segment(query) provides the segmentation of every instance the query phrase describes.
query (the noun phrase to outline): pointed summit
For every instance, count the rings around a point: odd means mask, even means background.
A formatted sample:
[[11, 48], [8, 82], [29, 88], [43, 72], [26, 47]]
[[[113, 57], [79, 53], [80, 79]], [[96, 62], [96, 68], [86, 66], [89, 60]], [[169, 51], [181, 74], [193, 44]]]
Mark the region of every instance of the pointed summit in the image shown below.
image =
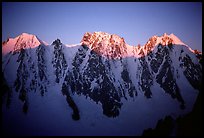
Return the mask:
[[57, 38], [55, 41], [53, 41], [52, 45], [61, 45], [62, 44], [60, 40], [60, 39]]
[[25, 33], [20, 34], [23, 36], [29, 36], [33, 34], [29, 34], [24, 32]]
[[177, 36], [172, 33], [169, 35], [166, 33], [164, 33], [164, 35], [160, 37], [163, 41], [164, 42], [160, 42], [164, 44], [162, 45], [169, 45], [167, 44], [171, 43], [175, 45], [185, 45], [186, 47], [186, 44], [181, 41]]
[[163, 34], [163, 35], [159, 37], [155, 35], [149, 39], [149, 41], [145, 44], [152, 47], [153, 47], [159, 44], [164, 45], [162, 46], [166, 46], [170, 44], [179, 45], [183, 45], [188, 46], [180, 40], [177, 36], [172, 33], [169, 35], [166, 33]]
[[181, 45], [185, 45], [186, 47], [186, 44], [181, 41], [177, 36], [172, 33], [168, 36], [173, 40], [173, 44]]
[[14, 49], [14, 51], [18, 51], [22, 49], [33, 48], [39, 46], [41, 43], [40, 42], [35, 35], [30, 34], [26, 33], [23, 33], [19, 36], [18, 36]]
[[34, 48], [42, 44], [42, 45], [46, 45], [46, 43], [37, 38], [38, 37], [32, 34], [24, 33], [22, 33], [22, 34], [14, 38], [8, 38], [7, 41], [3, 42], [2, 47], [3, 45], [2, 49], [2, 53], [4, 54], [8, 54], [7, 53], [12, 51], [14, 52], [17, 52], [21, 50], [22, 49]]

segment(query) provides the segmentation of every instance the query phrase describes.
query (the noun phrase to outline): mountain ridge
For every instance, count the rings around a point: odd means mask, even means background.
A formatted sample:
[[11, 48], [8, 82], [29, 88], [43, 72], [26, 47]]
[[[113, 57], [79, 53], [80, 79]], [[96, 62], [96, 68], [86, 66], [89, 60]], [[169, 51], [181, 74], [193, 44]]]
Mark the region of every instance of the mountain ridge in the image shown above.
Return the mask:
[[[192, 52], [198, 54], [202, 54], [201, 52], [197, 50], [193, 50], [188, 46], [181, 41], [177, 36], [172, 33], [169, 36], [166, 32], [161, 36], [153, 35], [155, 36], [150, 37], [148, 41], [143, 45], [132, 46], [127, 44], [124, 39], [124, 38], [119, 36], [115, 34], [111, 34], [104, 32], [99, 31], [101, 32], [96, 32], [90, 33], [92, 32], [86, 32], [83, 36], [81, 42], [78, 44], [71, 44], [73, 45], [65, 44], [67, 45], [63, 44], [63, 45], [70, 47], [76, 46], [82, 44], [80, 45], [85, 45], [90, 46], [91, 49], [95, 49], [96, 51], [100, 49], [105, 50], [105, 51], [100, 52], [101, 54], [110, 58], [120, 58], [120, 55], [119, 57], [115, 56], [110, 56], [110, 54], [116, 54], [112, 51], [118, 51], [122, 52], [121, 55], [122, 57], [127, 56], [133, 56], [140, 57], [139, 53], [135, 54], [139, 49], [143, 49], [145, 55], [150, 52], [157, 46], [160, 44], [164, 46], [166, 46], [170, 44], [186, 46]], [[22, 33], [22, 34], [14, 38], [8, 38], [6, 42], [5, 40], [2, 44], [2, 51], [3, 55], [4, 55], [9, 52], [13, 51], [17, 51], [21, 49], [28, 48], [36, 47], [40, 45], [40, 44], [48, 46], [49, 45], [45, 41], [41, 40], [35, 35], [26, 33]], [[26, 39], [21, 41], [32, 41], [29, 43], [31, 44], [25, 46], [24, 42], [19, 42], [19, 44], [17, 43], [20, 38], [24, 39]], [[15, 48], [11, 46], [15, 43]], [[33, 45], [33, 38], [35, 40]], [[28, 40], [32, 37], [33, 37], [31, 40]], [[12, 43], [10, 45], [9, 42], [10, 42]], [[11, 42], [12, 41], [16, 41], [15, 42]]]
[[[60, 123], [63, 132], [66, 126], [66, 134], [78, 134], [79, 126], [87, 126], [86, 134], [91, 134], [93, 131], [97, 134], [104, 134], [101, 130], [107, 129], [106, 134], [112, 134], [112, 131], [120, 133], [122, 135], [126, 134], [131, 135], [140, 135], [145, 128], [151, 127], [155, 127], [157, 121], [165, 116], [170, 115], [175, 118], [191, 111], [199, 90], [202, 85], [202, 66], [200, 62], [201, 58], [199, 51], [192, 52], [188, 46], [178, 45], [173, 44], [169, 38], [163, 43], [156, 45], [155, 36], [148, 41], [146, 46], [139, 46], [137, 47], [129, 46], [121, 37], [115, 36], [108, 36], [107, 40], [100, 38], [97, 41], [96, 37], [91, 41], [85, 38], [81, 43], [74, 45], [64, 45], [58, 38], [50, 45], [46, 45], [40, 44], [39, 46], [30, 48], [32, 43], [23, 42], [24, 47], [18, 51], [14, 52], [15, 43], [11, 46], [13, 49], [5, 55], [2, 55], [2, 63], [3, 85], [5, 89], [2, 95], [3, 113], [5, 120], [2, 126], [10, 125], [16, 131], [24, 132], [23, 127], [31, 127], [35, 128], [36, 121], [43, 122], [49, 122], [41, 125], [39, 129], [44, 129], [47, 125], [51, 123], [49, 133], [59, 134], [61, 131], [56, 132], [53, 124]], [[16, 124], [23, 125], [22, 128], [15, 128]]]

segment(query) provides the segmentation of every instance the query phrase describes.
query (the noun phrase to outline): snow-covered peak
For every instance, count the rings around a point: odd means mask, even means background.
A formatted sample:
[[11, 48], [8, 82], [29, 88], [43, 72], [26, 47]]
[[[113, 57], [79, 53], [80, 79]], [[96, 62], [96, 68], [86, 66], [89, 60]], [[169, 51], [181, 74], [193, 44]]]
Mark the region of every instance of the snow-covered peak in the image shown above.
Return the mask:
[[40, 45], [41, 44], [37, 37], [34, 35], [26, 33], [22, 33], [18, 38], [17, 43], [18, 44], [26, 43], [28, 47], [31, 47], [32, 48]]
[[6, 42], [5, 40], [2, 44], [2, 51], [3, 55], [4, 55], [12, 51], [12, 52], [16, 51], [20, 51], [18, 50], [23, 49], [34, 48], [42, 44], [43, 45], [47, 45], [46, 42], [43, 41], [38, 38], [35, 35], [26, 33], [22, 33], [22, 34], [14, 38], [8, 38]]
[[21, 34], [21, 36], [28, 37], [32, 35], [33, 34], [29, 34], [24, 32], [24, 33]]
[[158, 39], [157, 43], [159, 43], [163, 45], [173, 44], [176, 45], [185, 45], [186, 47], [186, 44], [181, 41], [177, 36], [172, 33], [169, 35], [166, 33], [163, 34], [165, 35], [158, 37]]
[[177, 36], [172, 33], [168, 36], [173, 40], [173, 44], [182, 45], [187, 45], [181, 41]]
[[166, 33], [165, 33], [161, 36], [159, 36], [155, 35], [150, 38], [145, 45], [145, 49], [146, 48], [150, 50], [156, 46], [160, 44], [164, 46], [166, 46], [170, 44], [177, 45], [179, 45], [188, 46], [180, 40], [177, 36], [172, 33], [169, 35]]
[[192, 50], [175, 35], [173, 33], [169, 35], [170, 34], [165, 33], [161, 36], [159, 36], [155, 35], [150, 38], [145, 45], [141, 47], [143, 50], [144, 54], [139, 54], [140, 52], [140, 47], [132, 48], [134, 47], [127, 44], [126, 45], [124, 38], [121, 37], [115, 34], [111, 34], [104, 32], [103, 32], [99, 31], [101, 32], [96, 32], [90, 33], [92, 32], [87, 32], [85, 33], [81, 42], [82, 45], [86, 45], [87, 46], [91, 49], [102, 55], [104, 55], [110, 57], [127, 57], [133, 56], [138, 57], [138, 53], [140, 58], [140, 56], [142, 56], [146, 55], [153, 50], [154, 50], [154, 48], [160, 44], [164, 46], [171, 45], [180, 45], [185, 46], [189, 48], [189, 50], [193, 52], [193, 50]]
[[125, 43], [123, 38], [115, 34], [111, 34], [104, 32], [99, 31], [101, 32], [97, 32], [89, 33], [91, 32], [86, 32], [83, 37], [81, 43], [84, 45], [86, 45], [90, 47], [91, 49], [92, 47], [92, 45], [97, 42], [102, 42], [104, 44], [109, 44], [107, 43], [116, 44]]
[[127, 49], [126, 44], [123, 38], [115, 34], [111, 34], [104, 32], [97, 32], [89, 33], [91, 32], [86, 32], [83, 37], [81, 41], [82, 45], [86, 45], [87, 46], [92, 50], [101, 55], [111, 58], [118, 58], [123, 56], [127, 54]]

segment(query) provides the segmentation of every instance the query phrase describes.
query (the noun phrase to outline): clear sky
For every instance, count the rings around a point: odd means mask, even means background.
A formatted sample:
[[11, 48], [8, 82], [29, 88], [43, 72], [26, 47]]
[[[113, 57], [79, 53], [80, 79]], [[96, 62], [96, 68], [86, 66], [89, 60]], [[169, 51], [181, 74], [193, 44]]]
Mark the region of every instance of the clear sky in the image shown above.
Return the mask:
[[37, 35], [41, 39], [51, 44], [57, 37], [65, 44], [75, 44], [80, 42], [85, 32], [101, 31], [113, 34], [116, 34], [124, 38], [126, 42], [131, 45], [135, 45], [139, 44], [144, 45], [152, 35], [156, 35], [160, 36], [166, 32], [168, 34], [173, 33], [193, 49], [202, 50], [202, 2], [193, 3], [179, 2], [174, 3], [160, 2], [144, 2], [146, 3], [138, 2], [95, 2], [96, 3], [88, 2], [78, 2], [74, 3], [68, 2], [41, 2], [37, 3], [35, 2], [9, 3], [2, 2], [2, 41], [6, 40], [9, 37], [15, 37], [25, 32]]

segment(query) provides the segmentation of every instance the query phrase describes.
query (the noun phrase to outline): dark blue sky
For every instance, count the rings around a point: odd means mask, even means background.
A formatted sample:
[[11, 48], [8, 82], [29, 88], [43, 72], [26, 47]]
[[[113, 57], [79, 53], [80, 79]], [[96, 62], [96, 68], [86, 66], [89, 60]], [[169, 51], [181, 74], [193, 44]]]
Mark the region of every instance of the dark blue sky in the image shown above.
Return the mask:
[[73, 3], [69, 2], [63, 3], [52, 2], [38, 3], [33, 2], [25, 3], [4, 3], [2, 5], [2, 39], [3, 41], [10, 37], [15, 37], [25, 32], [37, 35], [41, 39], [49, 43], [50, 44], [57, 38], [61, 39], [62, 43], [67, 44], [74, 44], [80, 42], [85, 32], [103, 31], [113, 34], [117, 34], [125, 39], [126, 42], [131, 45], [145, 44], [151, 36], [156, 35], [160, 36], [166, 32], [168, 34], [173, 33], [181, 39], [185, 43], [194, 49], [202, 50], [202, 3], [188, 3], [182, 2], [178, 3], [155, 2], [151, 3], [131, 2], [126, 3], [122, 2], [118, 3], [114, 2], [90, 3], [86, 2], [86, 3], [81, 2]]

